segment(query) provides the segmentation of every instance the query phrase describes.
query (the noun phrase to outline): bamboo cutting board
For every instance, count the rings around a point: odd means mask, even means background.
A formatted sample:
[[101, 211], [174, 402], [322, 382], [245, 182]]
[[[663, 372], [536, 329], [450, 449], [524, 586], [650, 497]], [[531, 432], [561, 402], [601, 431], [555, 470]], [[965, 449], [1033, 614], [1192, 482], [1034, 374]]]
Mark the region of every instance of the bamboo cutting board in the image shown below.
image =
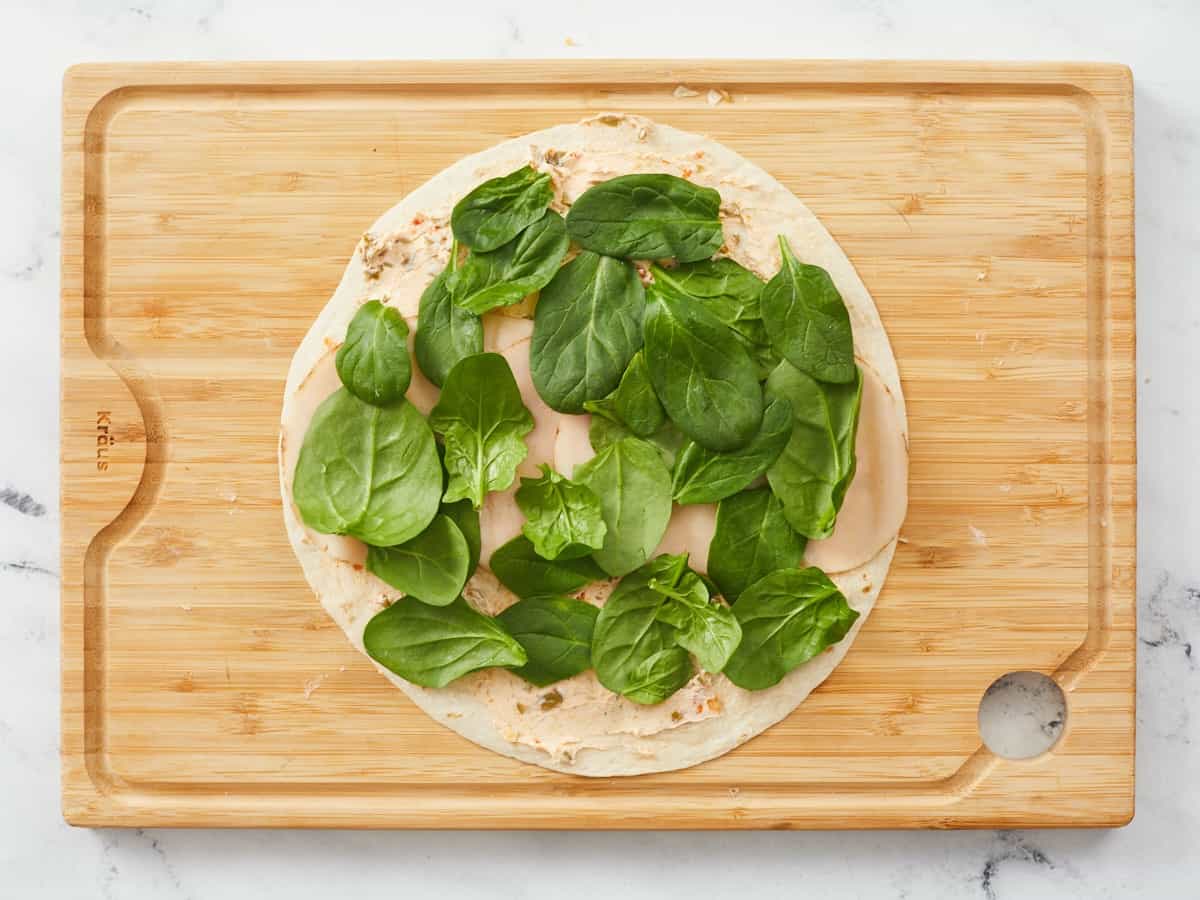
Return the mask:
[[[90, 65], [70, 70], [64, 88], [62, 361], [63, 803], [68, 821], [86, 825], [647, 828], [1118, 825], [1133, 813], [1135, 512], [1132, 83], [1120, 66], [811, 62], [394, 63], [390, 64]], [[687, 771], [593, 781], [545, 771], [482, 750], [431, 721], [358, 655], [311, 595], [285, 537], [274, 462], [283, 378], [296, 345], [333, 290], [361, 232], [398, 199], [451, 162], [513, 136], [608, 109], [634, 112], [718, 139], [775, 174], [816, 212], [850, 256], [878, 304], [899, 361], [911, 418], [911, 507], [887, 587], [844, 663], [792, 716], [731, 754]], [[1031, 761], [1000, 760], [980, 745], [977, 704], [992, 680], [1015, 669], [1052, 673], [1069, 697], [1066, 733], [1053, 751]], [[727, 90], [733, 102], [707, 103], [711, 87]], [[700, 96], [674, 97], [680, 83]]]

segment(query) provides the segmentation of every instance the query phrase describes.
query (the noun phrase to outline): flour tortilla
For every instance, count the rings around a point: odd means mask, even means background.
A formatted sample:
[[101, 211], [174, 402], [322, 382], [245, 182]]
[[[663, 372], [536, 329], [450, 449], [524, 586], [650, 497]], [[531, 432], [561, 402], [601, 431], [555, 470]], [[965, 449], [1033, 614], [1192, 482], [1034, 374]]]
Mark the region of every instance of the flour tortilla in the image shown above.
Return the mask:
[[[419, 293], [445, 265], [450, 248], [449, 213], [455, 202], [481, 182], [528, 164], [553, 173], [558, 193], [553, 207], [562, 212], [590, 184], [633, 172], [671, 172], [720, 190], [728, 254], [767, 279], [779, 269], [776, 235], [785, 235], [800, 260], [822, 266], [830, 273], [849, 309], [859, 362], [878, 379], [888, 400], [892, 434], [907, 448], [906, 416], [897, 365], [875, 305], [847, 257], [814, 215], [772, 176], [713, 140], [636, 117], [610, 114], [525, 135], [464, 159], [430, 179], [380, 218], [358, 245], [338, 287], [297, 350], [286, 381], [280, 442], [281, 489], [289, 539], [320, 602], [361, 652], [365, 623], [400, 594], [363, 570], [361, 545], [343, 538], [315, 534], [301, 522], [291, 497], [292, 468], [313, 407], [338, 386], [331, 359], [360, 303], [379, 297], [398, 308], [414, 328]], [[588, 776], [632, 775], [685, 768], [724, 754], [784, 718], [822, 682], [846, 654], [874, 606], [887, 574], [906, 505], [907, 453], [889, 464], [888, 477], [902, 496], [885, 504], [894, 520], [861, 526], [881, 529], [871, 558], [831, 576], [861, 616], [845, 638], [765, 691], [745, 692], [721, 676], [699, 673], [669, 701], [647, 708], [606, 691], [589, 671], [550, 688], [534, 688], [503, 669], [474, 673], [442, 689], [426, 689], [407, 682], [376, 664], [376, 668], [430, 716], [470, 740], [498, 753], [562, 772]], [[469, 603], [492, 615], [516, 600], [486, 569], [480, 569], [463, 592]], [[528, 323], [489, 314], [485, 349], [501, 351], [518, 346]], [[415, 367], [409, 400], [426, 411], [437, 395]], [[613, 584], [605, 582], [588, 588], [582, 598], [600, 606]], [[572, 443], [579, 445], [578, 422]]]

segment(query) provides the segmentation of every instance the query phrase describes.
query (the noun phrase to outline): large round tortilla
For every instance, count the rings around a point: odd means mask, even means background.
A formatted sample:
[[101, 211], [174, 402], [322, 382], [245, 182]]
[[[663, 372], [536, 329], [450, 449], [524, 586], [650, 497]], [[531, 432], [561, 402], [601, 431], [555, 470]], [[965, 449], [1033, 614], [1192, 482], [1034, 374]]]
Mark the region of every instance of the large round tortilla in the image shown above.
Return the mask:
[[[358, 246], [337, 289], [296, 351], [286, 381], [280, 447], [283, 506], [289, 537], [307, 579], [324, 606], [361, 652], [365, 623], [399, 594], [362, 569], [343, 540], [313, 533], [299, 519], [291, 497], [291, 464], [313, 406], [312, 383], [321, 380], [320, 394], [337, 389], [328, 362], [359, 305], [375, 296], [396, 304], [415, 327], [415, 296], [447, 262], [449, 242], [448, 216], [455, 202], [479, 183], [528, 163], [554, 174], [561, 211], [593, 182], [633, 172], [670, 172], [720, 190], [728, 254], [765, 278], [779, 269], [776, 235], [785, 234], [799, 259], [822, 266], [831, 274], [851, 314], [857, 357], [880, 381], [894, 438], [906, 447], [906, 418], [896, 362], [875, 305], [844, 252], [806, 206], [766, 172], [715, 141], [631, 116], [606, 115], [525, 135], [459, 161], [420, 186], [378, 220]], [[867, 563], [831, 576], [860, 615], [847, 637], [767, 690], [747, 693], [722, 677], [699, 673], [673, 697], [656, 707], [644, 707], [606, 691], [589, 671], [551, 688], [535, 688], [503, 669], [474, 673], [442, 689], [424, 689], [376, 667], [431, 717], [479, 745], [514, 758], [564, 772], [590, 776], [630, 775], [684, 768], [724, 754], [791, 713], [846, 655], [880, 593], [895, 549], [898, 518]], [[516, 600], [483, 568], [470, 581], [464, 594], [472, 605], [492, 615]], [[584, 599], [600, 604], [611, 585], [590, 587]], [[429, 385], [416, 372], [410, 399], [421, 389], [428, 404]], [[888, 471], [906, 481], [907, 457]], [[489, 349], [501, 349], [494, 325], [489, 330]], [[405, 271], [381, 275], [380, 260]], [[383, 283], [405, 284], [390, 298]]]

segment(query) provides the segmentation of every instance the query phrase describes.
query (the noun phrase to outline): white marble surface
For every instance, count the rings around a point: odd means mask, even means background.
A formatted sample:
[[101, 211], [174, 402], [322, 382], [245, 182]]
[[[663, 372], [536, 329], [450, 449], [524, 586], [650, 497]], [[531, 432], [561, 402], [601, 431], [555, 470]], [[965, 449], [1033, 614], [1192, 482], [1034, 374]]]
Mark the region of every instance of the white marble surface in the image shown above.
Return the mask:
[[[416, 897], [557, 897], [564, 891], [633, 898], [689, 894], [887, 898], [1193, 897], [1200, 893], [1200, 759], [1193, 745], [1200, 733], [1200, 593], [1200, 469], [1200, 405], [1194, 401], [1200, 321], [1200, 71], [1193, 43], [1200, 34], [1200, 6], [1193, 2], [1024, 2], [991, 12], [957, 0], [692, 3], [684, 14], [673, 4], [611, 0], [579, 14], [561, 0], [460, 0], [402, 18], [398, 2], [253, 3], [242, 0], [10, 0], [0, 5], [0, 81], [4, 113], [0, 146], [0, 287], [0, 368], [6, 436], [0, 451], [0, 897], [243, 898], [271, 892], [301, 900], [360, 890]], [[73, 830], [59, 819], [57, 754], [58, 672], [57, 358], [60, 80], [65, 66], [81, 60], [184, 58], [242, 59], [544, 56], [847, 57], [1099, 59], [1129, 63], [1136, 78], [1140, 468], [1138, 814], [1131, 827], [1114, 832], [646, 834], [473, 834]]]

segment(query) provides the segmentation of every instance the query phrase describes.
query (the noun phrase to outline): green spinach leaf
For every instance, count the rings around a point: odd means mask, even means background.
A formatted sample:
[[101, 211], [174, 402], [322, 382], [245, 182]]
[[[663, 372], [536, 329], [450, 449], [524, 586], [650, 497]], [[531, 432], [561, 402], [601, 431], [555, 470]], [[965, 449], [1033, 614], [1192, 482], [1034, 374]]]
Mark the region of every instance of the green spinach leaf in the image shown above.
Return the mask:
[[473, 574], [479, 565], [481, 552], [481, 533], [479, 512], [473, 506], [470, 501], [465, 499], [451, 503], [442, 503], [439, 513], [451, 519], [462, 534], [466, 542], [468, 550], [468, 578]]
[[600, 610], [593, 635], [591, 657], [599, 681], [610, 690], [641, 704], [656, 704], [668, 698], [691, 678], [692, 671], [689, 653], [675, 643], [675, 628], [657, 618], [668, 597], [648, 585], [654, 574], [674, 566], [675, 558], [655, 560], [621, 582]]
[[523, 599], [506, 609], [497, 617], [502, 626], [522, 645], [528, 655], [528, 663], [514, 672], [536, 686], [545, 686], [581, 673], [591, 667], [590, 650], [598, 609], [590, 604], [569, 597], [541, 596]]
[[483, 352], [483, 326], [478, 316], [454, 304], [447, 283], [452, 276], [458, 251], [456, 244], [451, 253], [451, 260], [446, 269], [436, 277], [426, 289], [420, 299], [417, 330], [414, 339], [414, 353], [417, 363], [427, 379], [440, 388], [452, 369], [461, 359]]
[[782, 504], [769, 489], [763, 488], [733, 495], [721, 501], [717, 511], [715, 532], [710, 545], [708, 557], [708, 572], [728, 602], [734, 603], [746, 588], [775, 570], [798, 567], [807, 541], [792, 529], [785, 517]]
[[546, 559], [569, 559], [588, 555], [602, 547], [607, 527], [603, 518], [600, 499], [590, 488], [566, 478], [543, 464], [541, 478], [523, 478], [514, 498], [526, 518], [522, 531], [533, 544], [536, 552]]
[[669, 473], [673, 468], [678, 455], [687, 441], [686, 437], [673, 422], [668, 420], [659, 431], [644, 440], [654, 446], [659, 452]]
[[845, 636], [859, 615], [825, 574], [816, 568], [777, 570], [745, 589], [733, 610], [743, 630], [743, 640], [725, 668], [725, 674], [733, 683], [747, 690], [761, 690], [778, 683], [790, 672]]
[[711, 257], [722, 246], [724, 239], [719, 215], [720, 197], [717, 191], [699, 186], [679, 177], [665, 174], [636, 174], [617, 177], [590, 188], [575, 201], [567, 216], [567, 227], [571, 238], [586, 249], [609, 256], [642, 259], [676, 258], [683, 263]]
[[425, 687], [440, 688], [469, 673], [483, 668], [524, 666], [528, 660], [526, 650], [493, 619], [474, 610], [460, 597], [448, 606], [434, 607], [407, 597], [398, 601], [374, 616], [367, 624], [363, 636], [364, 647], [370, 657], [405, 680]]
[[424, 530], [436, 514], [441, 487], [441, 472], [432, 432], [422, 415], [408, 402], [382, 408], [366, 404], [342, 387], [317, 408], [304, 439], [294, 475], [293, 496], [303, 522], [320, 533], [351, 535], [369, 544], [388, 546], [409, 540]]
[[619, 692], [631, 700], [644, 705], [652, 705], [665, 701], [689, 681], [694, 671], [688, 651], [679, 646], [667, 646], [644, 657], [637, 657], [625, 679], [623, 689]]
[[543, 288], [556, 274], [570, 244], [562, 217], [548, 209], [541, 218], [521, 232], [517, 237], [492, 252], [472, 251], [452, 279], [449, 286], [455, 305], [475, 314], [481, 314], [493, 309], [518, 303], [528, 295]]
[[762, 393], [756, 365], [726, 327], [701, 305], [672, 290], [668, 285], [653, 283], [644, 322], [645, 356], [656, 392], [668, 415], [688, 437], [707, 449], [725, 453], [747, 444], [759, 429], [763, 412]]
[[689, 557], [687, 553], [680, 554], [661, 554], [646, 562], [634, 571], [623, 577], [613, 593], [620, 594], [649, 586], [652, 581], [671, 587], [677, 585], [686, 574], [691, 571], [688, 566]]
[[847, 308], [827, 271], [820, 267], [799, 262], [784, 237], [779, 237], [782, 259], [781, 271], [765, 286], [760, 300], [763, 320], [777, 353], [803, 372], [820, 381], [840, 384], [854, 382], [856, 375], [852, 329]]
[[767, 403], [759, 431], [745, 447], [726, 453], [718, 453], [704, 448], [694, 442], [688, 442], [679, 453], [673, 472], [673, 492], [675, 501], [681, 504], [713, 503], [736, 494], [766, 472], [782, 452], [793, 430], [793, 415], [786, 397], [776, 397]]
[[602, 399], [615, 389], [632, 358], [641, 346], [645, 292], [631, 264], [585, 251], [561, 269], [541, 292], [535, 314], [530, 354], [531, 376], [536, 389], [549, 406], [561, 412], [576, 413], [583, 411], [585, 401]]
[[658, 619], [675, 628], [674, 640], [677, 644], [695, 655], [701, 668], [713, 674], [722, 671], [741, 640], [742, 634], [740, 625], [731, 610], [726, 606], [710, 601], [709, 592], [703, 580], [696, 573], [688, 572], [674, 586], [665, 584], [655, 579], [650, 580], [649, 587], [665, 596], [667, 600], [658, 612]]
[[641, 566], [650, 556], [665, 532], [671, 513], [670, 475], [655, 446], [636, 438], [625, 438], [607, 447], [574, 471], [575, 481], [591, 489], [600, 500], [607, 529], [602, 548], [592, 555], [600, 567], [613, 576], [624, 575]]
[[[592, 415], [589, 426], [589, 443], [596, 453], [625, 438], [634, 436], [626, 426], [601, 415]], [[658, 432], [643, 439], [658, 450], [669, 472], [675, 464], [676, 456], [687, 440], [675, 425], [668, 420]]]
[[758, 302], [765, 283], [755, 274], [728, 257], [681, 264], [673, 268], [663, 270], [663, 276], [679, 292], [701, 301], [713, 311], [723, 309], [717, 316], [724, 321], [750, 321], [762, 319]]
[[830, 535], [856, 467], [855, 445], [862, 391], [861, 373], [857, 373], [854, 381], [846, 384], [830, 384], [820, 382], [783, 361], [767, 380], [767, 396], [787, 398], [793, 412], [794, 426], [786, 447], [767, 473], [768, 483], [783, 505], [785, 515], [794, 530], [811, 539], [821, 539]]
[[376, 300], [371, 300], [361, 306], [349, 324], [346, 339], [336, 354], [335, 364], [340, 380], [349, 391], [361, 400], [374, 406], [388, 406], [402, 401], [411, 381], [411, 364], [407, 345], [408, 327], [399, 311]]
[[528, 538], [519, 535], [495, 550], [488, 565], [501, 583], [519, 597], [526, 598], [542, 595], [572, 593], [609, 576], [589, 557], [549, 561], [538, 555]]
[[550, 175], [537, 172], [531, 167], [525, 166], [505, 176], [491, 179], [478, 186], [457, 203], [452, 211], [451, 226], [455, 240], [477, 251], [488, 252], [498, 248], [515, 238], [520, 232], [540, 219], [555, 194]]
[[482, 353], [461, 360], [449, 373], [438, 402], [430, 412], [430, 425], [445, 441], [445, 464], [449, 480], [444, 498], [447, 503], [466, 498], [478, 509], [487, 493], [508, 488], [512, 483], [518, 466], [528, 453], [524, 438], [533, 428], [533, 418], [523, 403], [512, 372], [503, 356], [493, 353]]
[[665, 272], [666, 279], [678, 291], [700, 302], [730, 329], [758, 366], [760, 378], [765, 378], [779, 361], [761, 318], [760, 299], [764, 284], [756, 275], [731, 259], [723, 258], [680, 265]]
[[602, 400], [584, 402], [584, 408], [593, 414], [603, 416], [623, 426], [636, 436], [647, 438], [658, 432], [666, 422], [666, 414], [653, 388], [643, 352], [639, 350], [628, 365], [615, 391]]
[[465, 537], [453, 520], [445, 515], [438, 515], [421, 534], [404, 543], [390, 547], [368, 546], [366, 568], [388, 584], [425, 603], [436, 606], [447, 606], [459, 596], [470, 574], [470, 551]]
[[589, 442], [593, 450], [597, 453], [625, 438], [634, 436], [630, 430], [622, 424], [603, 416], [596, 414], [591, 416], [589, 424]]

